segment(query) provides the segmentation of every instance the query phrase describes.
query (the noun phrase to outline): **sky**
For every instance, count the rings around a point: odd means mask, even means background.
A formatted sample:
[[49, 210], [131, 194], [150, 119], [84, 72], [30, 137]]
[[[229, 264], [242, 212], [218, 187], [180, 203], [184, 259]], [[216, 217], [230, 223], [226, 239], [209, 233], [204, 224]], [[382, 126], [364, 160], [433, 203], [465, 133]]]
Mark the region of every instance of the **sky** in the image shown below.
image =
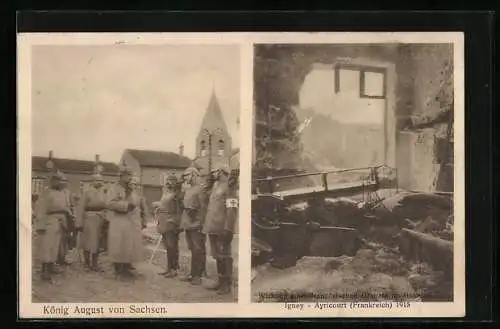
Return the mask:
[[[359, 97], [359, 72], [350, 70], [340, 70], [340, 92], [335, 95], [334, 76], [334, 70], [325, 68], [314, 68], [306, 77], [300, 92], [300, 106], [303, 108], [311, 108], [317, 112], [331, 117], [331, 118], [343, 123], [370, 124], [383, 124], [385, 104], [385, 100], [362, 98]], [[382, 85], [381, 80], [373, 76], [366, 76], [366, 92], [377, 94], [381, 92]]]
[[185, 155], [192, 158], [195, 154], [195, 140], [212, 91], [215, 90], [234, 148], [239, 146], [238, 118], [240, 111], [240, 60], [239, 47], [231, 45], [103, 45], [95, 46], [81, 45], [59, 46], [34, 46], [32, 52], [32, 141], [33, 155], [46, 156], [52, 149], [54, 157], [93, 160], [97, 153], [104, 162], [118, 162], [124, 149], [133, 148], [177, 152], [181, 143], [185, 146]]

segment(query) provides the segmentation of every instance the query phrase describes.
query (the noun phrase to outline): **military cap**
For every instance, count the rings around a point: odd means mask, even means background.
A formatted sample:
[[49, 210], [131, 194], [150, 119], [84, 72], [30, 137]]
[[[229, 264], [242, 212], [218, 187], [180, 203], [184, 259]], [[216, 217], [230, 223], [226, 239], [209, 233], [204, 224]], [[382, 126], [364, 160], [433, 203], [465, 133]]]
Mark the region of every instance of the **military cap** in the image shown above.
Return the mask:
[[192, 175], [200, 176], [200, 174], [199, 170], [194, 167], [190, 167], [188, 168], [187, 168], [183, 174], [183, 176]]
[[67, 179], [65, 175], [61, 171], [57, 170], [56, 172], [51, 175], [51, 180], [67, 181]]
[[175, 183], [178, 182], [178, 179], [176, 175], [172, 173], [171, 173], [167, 175], [166, 180], [167, 182], [171, 182]]

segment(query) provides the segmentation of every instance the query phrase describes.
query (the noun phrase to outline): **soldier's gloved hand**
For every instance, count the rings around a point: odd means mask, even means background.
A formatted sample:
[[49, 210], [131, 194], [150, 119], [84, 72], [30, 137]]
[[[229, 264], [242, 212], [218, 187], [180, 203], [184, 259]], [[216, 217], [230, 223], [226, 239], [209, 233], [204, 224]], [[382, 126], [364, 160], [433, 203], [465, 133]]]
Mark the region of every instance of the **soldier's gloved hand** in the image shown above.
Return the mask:
[[129, 211], [131, 211], [135, 209], [136, 207], [136, 205], [132, 203], [129, 203], [127, 209]]

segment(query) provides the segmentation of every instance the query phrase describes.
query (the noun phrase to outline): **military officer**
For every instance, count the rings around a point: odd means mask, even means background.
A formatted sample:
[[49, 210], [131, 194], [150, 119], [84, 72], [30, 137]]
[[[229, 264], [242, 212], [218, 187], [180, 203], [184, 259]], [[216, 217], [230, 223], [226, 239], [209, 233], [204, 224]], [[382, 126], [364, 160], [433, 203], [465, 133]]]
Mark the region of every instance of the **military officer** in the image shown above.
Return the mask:
[[66, 255], [68, 250], [73, 249], [76, 244], [75, 219], [75, 213], [74, 209], [75, 205], [75, 196], [70, 191], [67, 187], [67, 177], [63, 174], [60, 182], [62, 190], [66, 198], [69, 205], [70, 213], [66, 216], [66, 220], [62, 221], [61, 241], [59, 245], [59, 250], [58, 259], [56, 263], [57, 265], [64, 266], [69, 265], [66, 259]]
[[217, 290], [217, 294], [226, 294], [231, 291], [233, 271], [233, 263], [231, 247], [236, 222], [238, 214], [238, 190], [236, 181], [230, 178], [230, 171], [228, 167], [224, 165], [220, 165], [215, 168], [213, 173], [215, 182], [210, 197], [206, 217], [203, 228], [203, 232], [208, 235], [210, 243], [211, 252], [216, 261], [218, 276], [216, 284], [206, 288]]
[[158, 233], [162, 234], [162, 239], [167, 252], [166, 259], [166, 271], [159, 274], [169, 278], [175, 277], [179, 268], [179, 240], [180, 226], [181, 204], [180, 192], [177, 187], [178, 185], [178, 180], [176, 174], [169, 174], [167, 177], [164, 191], [161, 200], [159, 201], [157, 213], [158, 219], [158, 224], [157, 229]]
[[106, 207], [106, 197], [103, 185], [103, 179], [101, 175], [97, 173], [93, 177], [94, 179], [93, 186], [83, 193], [78, 206], [76, 221], [76, 226], [78, 231], [81, 232], [81, 247], [84, 251], [84, 261], [86, 266], [93, 271], [101, 271], [98, 267], [98, 258], [100, 238], [104, 220], [104, 211]]
[[185, 172], [183, 176], [187, 187], [184, 192], [183, 201], [183, 211], [181, 217], [181, 229], [185, 231], [186, 242], [191, 253], [191, 263], [190, 274], [180, 279], [186, 281], [194, 285], [201, 285], [201, 278], [204, 273], [206, 265], [206, 236], [201, 232], [204, 219], [205, 209], [202, 196], [203, 191], [200, 182], [200, 173], [196, 168], [190, 167]]
[[58, 171], [50, 177], [50, 187], [42, 192], [38, 200], [35, 208], [36, 218], [36, 229], [41, 238], [42, 279], [51, 281], [51, 274], [57, 273], [54, 266], [60, 255], [60, 246], [62, 239], [63, 228], [66, 224], [67, 218], [72, 215], [71, 206], [67, 193], [64, 189], [64, 185], [65, 175]]
[[134, 184], [130, 184], [132, 172], [126, 167], [122, 167], [120, 171], [120, 177], [119, 181], [109, 194], [107, 206], [109, 211], [108, 216], [109, 221], [108, 238], [108, 254], [110, 259], [114, 266], [115, 274], [119, 277], [123, 276], [128, 277], [133, 276], [131, 269], [131, 264], [142, 259], [142, 239], [141, 230], [142, 220], [140, 215], [141, 211], [140, 207], [141, 201], [136, 191], [132, 189]]

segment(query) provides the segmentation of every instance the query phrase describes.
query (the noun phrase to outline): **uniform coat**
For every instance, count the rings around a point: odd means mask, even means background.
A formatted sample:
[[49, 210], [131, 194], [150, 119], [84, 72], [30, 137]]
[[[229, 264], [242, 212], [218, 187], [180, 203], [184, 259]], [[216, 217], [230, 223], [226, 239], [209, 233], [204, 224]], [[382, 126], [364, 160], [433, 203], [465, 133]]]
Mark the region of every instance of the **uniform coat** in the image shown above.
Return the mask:
[[190, 187], [184, 192], [183, 201], [183, 210], [181, 220], [181, 227], [185, 232], [185, 236], [188, 247], [191, 252], [191, 276], [197, 278], [201, 277], [206, 268], [206, 236], [201, 232], [204, 220], [206, 207], [203, 196], [204, 191], [201, 185], [195, 185]]
[[194, 229], [201, 229], [203, 225], [205, 215], [205, 211], [206, 207], [203, 196], [203, 188], [199, 185], [195, 185], [190, 187], [184, 192], [183, 199], [183, 210], [181, 218], [181, 229], [185, 230]]
[[[131, 263], [140, 261], [143, 257], [142, 231], [142, 227], [147, 210], [144, 200], [135, 191], [127, 192], [121, 184], [117, 184], [108, 197], [109, 222], [108, 241], [108, 254], [112, 262], [119, 263]], [[128, 211], [128, 205], [130, 202], [136, 206], [132, 211]]]
[[46, 189], [40, 196], [35, 207], [36, 225], [36, 229], [41, 233], [41, 243], [39, 251], [40, 260], [44, 263], [52, 263], [57, 262], [60, 250], [62, 234], [66, 225], [67, 218], [71, 215], [71, 205], [68, 193], [64, 190]]
[[158, 216], [157, 214], [158, 221], [157, 232], [163, 234], [169, 231], [176, 231], [179, 229], [181, 213], [181, 204], [182, 200], [180, 194], [175, 191], [169, 190], [165, 190], [159, 203]]
[[88, 251], [92, 253], [97, 253], [99, 249], [101, 235], [104, 219], [104, 210], [106, 206], [106, 195], [103, 188], [98, 188], [92, 187], [84, 192], [78, 206], [77, 211], [76, 224], [77, 228], [82, 228], [83, 230], [80, 237], [80, 248]]
[[228, 185], [228, 182], [215, 182], [212, 192], [210, 196], [205, 220], [203, 228], [203, 232], [207, 234], [219, 234], [224, 233], [224, 231], [234, 232], [236, 222], [238, 215], [238, 189]]
[[182, 207], [181, 204], [182, 200], [179, 192], [174, 190], [166, 189], [163, 194], [159, 204], [158, 212], [157, 216], [158, 220], [158, 224], [157, 229], [158, 233], [162, 234], [162, 238], [165, 248], [167, 251], [167, 270], [177, 270], [179, 267], [179, 235], [180, 231], [179, 229], [181, 212]]

